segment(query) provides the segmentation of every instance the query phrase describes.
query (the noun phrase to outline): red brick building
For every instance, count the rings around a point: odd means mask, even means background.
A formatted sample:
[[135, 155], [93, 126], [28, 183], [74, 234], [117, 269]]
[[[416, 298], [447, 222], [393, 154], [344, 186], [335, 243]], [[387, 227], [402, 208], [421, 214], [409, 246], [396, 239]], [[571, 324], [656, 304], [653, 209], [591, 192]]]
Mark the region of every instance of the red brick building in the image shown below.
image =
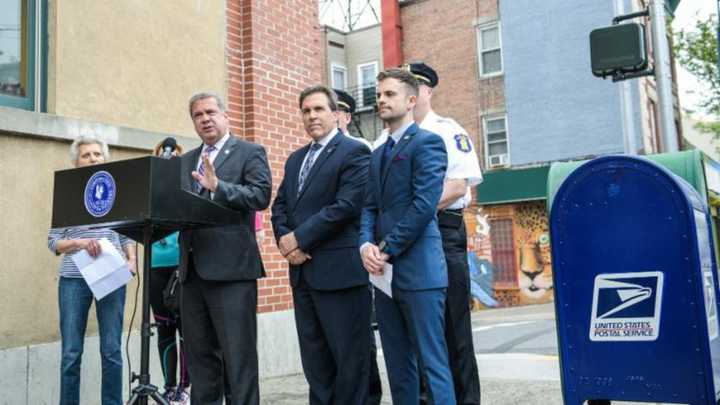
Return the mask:
[[[383, 44], [386, 68], [407, 61], [422, 60], [435, 68], [441, 80], [433, 93], [433, 108], [441, 115], [452, 117], [466, 129], [471, 137], [485, 174], [485, 182], [475, 190], [475, 206], [465, 211], [471, 260], [491, 274], [492, 294], [503, 306], [550, 302], [554, 298], [546, 200], [546, 184], [549, 166], [553, 161], [576, 160], [612, 153], [650, 154], [662, 152], [657, 122], [657, 101], [654, 78], [648, 77], [627, 82], [622, 86], [593, 78], [589, 66], [588, 34], [592, 29], [609, 25], [615, 15], [644, 9], [648, 3], [643, 0], [625, 2], [627, 10], [617, 10], [611, 1], [577, 0], [571, 8], [565, 0], [552, 0], [541, 3], [524, 0], [383, 0]], [[675, 99], [676, 127], [679, 122], [679, 108]], [[668, 2], [672, 9], [678, 2]]]
[[[263, 145], [266, 149], [273, 177], [273, 201], [284, 174], [284, 164], [289, 154], [307, 142], [301, 119], [297, 102], [300, 93], [304, 88], [321, 82], [323, 51], [321, 46], [316, 2], [305, 0], [291, 0], [272, 3], [271, 7], [261, 1], [244, 0], [236, 0], [227, 2], [227, 45], [228, 112], [230, 116], [232, 131], [247, 140]], [[269, 209], [263, 213], [263, 225], [261, 250], [267, 276], [258, 283], [258, 312], [263, 313], [292, 309], [292, 296], [289, 285], [287, 262], [277, 250], [271, 228]]]

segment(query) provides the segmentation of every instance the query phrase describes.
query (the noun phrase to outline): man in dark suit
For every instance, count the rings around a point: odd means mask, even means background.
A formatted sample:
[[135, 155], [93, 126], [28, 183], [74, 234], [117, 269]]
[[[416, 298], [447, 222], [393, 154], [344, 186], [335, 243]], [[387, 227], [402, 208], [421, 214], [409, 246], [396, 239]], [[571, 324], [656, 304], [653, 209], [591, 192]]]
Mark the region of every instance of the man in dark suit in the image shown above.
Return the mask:
[[181, 313], [191, 383], [191, 402], [206, 405], [222, 404], [224, 396], [228, 396], [223, 380], [232, 394], [231, 404], [259, 404], [256, 310], [257, 302], [257, 279], [265, 275], [254, 233], [255, 211], [264, 209], [269, 205], [271, 190], [271, 175], [265, 151], [261, 146], [241, 140], [230, 133], [228, 117], [220, 97], [211, 93], [198, 93], [190, 99], [189, 108], [195, 129], [204, 144], [182, 156], [182, 187], [243, 214], [241, 220], [216, 227], [180, 232], [180, 249]]
[[360, 240], [363, 265], [372, 275], [379, 276], [388, 271], [392, 271], [391, 291], [392, 297], [376, 288], [375, 301], [383, 348], [394, 404], [417, 404], [419, 400], [418, 363], [428, 382], [428, 391], [431, 403], [442, 405], [456, 403], [444, 331], [444, 317], [447, 282], [447, 271], [436, 213], [436, 208], [442, 194], [443, 180], [447, 165], [447, 155], [443, 140], [437, 135], [419, 128], [413, 121], [413, 110], [418, 96], [418, 82], [411, 73], [400, 69], [390, 69], [378, 74], [378, 104], [380, 117], [388, 126], [390, 135], [384, 145], [374, 151], [371, 161], [366, 200], [362, 214]]
[[305, 129], [313, 142], [290, 154], [285, 166], [285, 174], [272, 207], [272, 222], [279, 249], [290, 263], [290, 279], [293, 291], [296, 324], [304, 373], [309, 384], [309, 404], [365, 405], [368, 397], [370, 334], [370, 296], [367, 272], [363, 269], [358, 249], [358, 228], [368, 170], [370, 151], [365, 145], [343, 135], [337, 128], [337, 100], [332, 90], [323, 86], [314, 86], [302, 91], [299, 101]]
[[[369, 284], [368, 287], [371, 292], [371, 327], [369, 332], [371, 337], [370, 342], [370, 355], [369, 394], [367, 405], [380, 405], [382, 398], [382, 384], [377, 361], [377, 347], [376, 343], [375, 332], [377, 325], [374, 307], [373, 287]], [[333, 89], [338, 99], [338, 129], [347, 136], [364, 144], [372, 151], [372, 144], [361, 136], [356, 138], [349, 133], [348, 127], [352, 121], [352, 114], [354, 114], [356, 109], [356, 101], [350, 94], [342, 90], [337, 89]], [[356, 126], [358, 130], [360, 126]]]

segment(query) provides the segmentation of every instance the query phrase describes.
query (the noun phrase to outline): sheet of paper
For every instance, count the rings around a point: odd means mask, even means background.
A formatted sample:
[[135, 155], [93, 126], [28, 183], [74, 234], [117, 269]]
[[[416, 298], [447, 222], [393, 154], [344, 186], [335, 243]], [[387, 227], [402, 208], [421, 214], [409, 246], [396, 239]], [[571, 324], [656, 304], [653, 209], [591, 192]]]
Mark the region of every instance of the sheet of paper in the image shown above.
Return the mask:
[[94, 258], [89, 255], [86, 250], [82, 250], [73, 255], [72, 259], [78, 267], [80, 272], [97, 300], [101, 299], [108, 294], [125, 285], [132, 277], [124, 258], [111, 242], [104, 238], [98, 240], [101, 247], [101, 254]]
[[133, 275], [126, 266], [124, 266], [111, 273], [107, 276], [101, 279], [89, 286], [96, 299], [99, 300], [121, 287], [125, 285], [132, 279]]
[[392, 286], [393, 269], [393, 265], [386, 263], [384, 266], [384, 273], [380, 276], [376, 276], [371, 274], [369, 277], [372, 284], [377, 288], [388, 296], [392, 298], [392, 291], [391, 284]]

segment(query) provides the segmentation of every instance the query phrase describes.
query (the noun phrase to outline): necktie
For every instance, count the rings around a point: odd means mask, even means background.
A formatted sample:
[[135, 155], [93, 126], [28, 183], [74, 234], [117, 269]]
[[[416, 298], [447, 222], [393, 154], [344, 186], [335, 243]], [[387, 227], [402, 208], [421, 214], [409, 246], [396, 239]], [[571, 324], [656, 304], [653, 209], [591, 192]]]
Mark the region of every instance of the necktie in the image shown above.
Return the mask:
[[[202, 158], [202, 154], [201, 154], [199, 167], [197, 171], [201, 176], [204, 176], [205, 172], [205, 171]], [[202, 152], [208, 154], [209, 157], [211, 153], [216, 150], [216, 146], [209, 146]], [[197, 193], [199, 194], [203, 191], [203, 187], [200, 183], [196, 181], [196, 185]]]
[[305, 181], [308, 175], [316, 157], [317, 152], [322, 146], [317, 143], [313, 143], [311, 146], [304, 164], [302, 168], [300, 173], [298, 191], [301, 191]]
[[385, 168], [389, 164], [389, 160], [391, 156], [393, 147], [394, 147], [395, 143], [394, 139], [392, 137], [388, 137], [388, 138], [384, 145], [382, 161], [381, 166], [381, 173], [384, 173]]

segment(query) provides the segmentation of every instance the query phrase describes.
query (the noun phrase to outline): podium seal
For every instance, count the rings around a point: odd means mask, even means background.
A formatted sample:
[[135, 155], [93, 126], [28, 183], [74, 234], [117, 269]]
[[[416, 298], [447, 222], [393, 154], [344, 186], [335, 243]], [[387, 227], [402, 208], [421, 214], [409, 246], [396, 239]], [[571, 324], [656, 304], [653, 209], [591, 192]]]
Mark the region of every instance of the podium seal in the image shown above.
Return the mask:
[[116, 184], [114, 179], [111, 174], [106, 171], [98, 171], [91, 176], [86, 185], [84, 193], [84, 201], [86, 209], [91, 216], [96, 217], [101, 217], [105, 215], [112, 209], [116, 195]]

